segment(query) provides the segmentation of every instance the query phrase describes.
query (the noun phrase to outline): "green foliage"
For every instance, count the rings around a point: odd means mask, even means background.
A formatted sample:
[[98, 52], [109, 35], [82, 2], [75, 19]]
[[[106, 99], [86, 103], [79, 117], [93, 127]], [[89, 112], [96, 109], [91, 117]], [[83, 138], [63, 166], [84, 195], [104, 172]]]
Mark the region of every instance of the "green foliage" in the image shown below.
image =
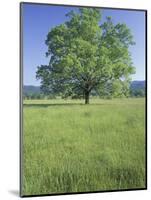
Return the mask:
[[57, 98], [53, 95], [55, 94], [49, 94], [45, 95], [41, 93], [26, 93], [24, 94], [23, 95], [23, 99], [26, 100], [31, 100], [46, 99], [54, 99]]
[[137, 89], [135, 90], [131, 90], [130, 93], [132, 97], [145, 97], [145, 90], [143, 89]]
[[114, 79], [116, 80], [108, 81], [103, 85], [101, 86], [97, 92], [98, 95], [102, 98], [114, 98], [129, 97], [130, 95], [129, 86], [130, 88], [130, 81], [128, 80], [123, 81], [119, 79]]
[[[44, 93], [52, 93], [62, 95], [63, 97], [72, 96], [83, 96], [85, 99], [85, 103], [89, 103], [89, 96], [93, 90], [99, 90], [99, 88], [105, 86], [106, 82], [110, 82], [113, 86], [115, 91], [114, 84], [118, 82], [118, 91], [121, 83], [124, 87], [124, 81], [128, 82], [130, 74], [134, 73], [134, 68], [132, 64], [131, 57], [128, 49], [130, 45], [134, 45], [132, 34], [125, 24], [119, 24], [114, 25], [110, 17], [100, 26], [101, 15], [99, 9], [91, 8], [82, 8], [77, 12], [71, 12], [67, 14], [68, 20], [63, 24], [57, 26], [51, 29], [47, 36], [46, 43], [48, 49], [46, 56], [50, 58], [49, 65], [43, 65], [39, 66], [36, 75], [37, 79], [41, 79], [41, 87]], [[116, 90], [116, 96], [118, 95]]]
[[26, 92], [23, 96], [24, 99], [43, 99], [44, 97], [44, 95], [39, 93], [27, 93], [26, 95]]
[[22, 194], [27, 195], [58, 193], [110, 190], [145, 188], [145, 140], [144, 99], [134, 99], [122, 99], [104, 100], [92, 99], [91, 105], [87, 106], [83, 106], [82, 100], [28, 100], [24, 102], [24, 117], [23, 164], [23, 187]]

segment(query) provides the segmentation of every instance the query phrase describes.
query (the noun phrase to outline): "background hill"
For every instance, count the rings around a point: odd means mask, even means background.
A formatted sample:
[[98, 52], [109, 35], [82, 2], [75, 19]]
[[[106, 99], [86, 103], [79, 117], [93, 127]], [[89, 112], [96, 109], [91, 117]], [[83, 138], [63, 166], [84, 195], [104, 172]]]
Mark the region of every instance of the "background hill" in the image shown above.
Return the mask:
[[140, 97], [144, 97], [145, 95], [145, 90], [146, 92], [145, 85], [145, 81], [132, 81], [130, 87], [130, 95], [133, 96]]
[[141, 89], [145, 89], [145, 81], [132, 81], [131, 84], [130, 89], [134, 90]]
[[33, 94], [31, 93], [40, 94], [41, 93], [40, 88], [40, 86], [26, 85], [24, 85], [23, 88], [23, 94]]

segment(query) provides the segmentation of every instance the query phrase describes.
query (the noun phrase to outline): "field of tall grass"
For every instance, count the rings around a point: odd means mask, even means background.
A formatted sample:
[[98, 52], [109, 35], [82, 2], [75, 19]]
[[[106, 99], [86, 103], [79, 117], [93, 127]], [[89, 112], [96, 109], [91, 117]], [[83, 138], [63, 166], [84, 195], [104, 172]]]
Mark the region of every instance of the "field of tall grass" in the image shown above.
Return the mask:
[[128, 189], [145, 188], [145, 102], [143, 98], [141, 99], [124, 99], [102, 100], [96, 99], [90, 101], [91, 105], [84, 105], [82, 100], [28, 100], [24, 101], [23, 112], [23, 174], [23, 183], [22, 194], [26, 195], [81, 192]]

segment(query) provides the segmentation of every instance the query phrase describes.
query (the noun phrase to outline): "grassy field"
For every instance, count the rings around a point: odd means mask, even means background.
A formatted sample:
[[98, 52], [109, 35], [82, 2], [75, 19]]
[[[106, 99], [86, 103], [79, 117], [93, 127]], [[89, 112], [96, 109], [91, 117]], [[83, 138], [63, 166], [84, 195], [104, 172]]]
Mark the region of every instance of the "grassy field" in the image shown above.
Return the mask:
[[128, 99], [106, 100], [97, 100], [90, 100], [91, 105], [84, 105], [82, 100], [28, 100], [24, 101], [23, 140], [23, 185], [22, 194], [26, 195], [77, 192], [96, 191], [126, 189], [141, 188], [145, 188], [145, 118], [144, 107], [145, 103], [144, 99]]

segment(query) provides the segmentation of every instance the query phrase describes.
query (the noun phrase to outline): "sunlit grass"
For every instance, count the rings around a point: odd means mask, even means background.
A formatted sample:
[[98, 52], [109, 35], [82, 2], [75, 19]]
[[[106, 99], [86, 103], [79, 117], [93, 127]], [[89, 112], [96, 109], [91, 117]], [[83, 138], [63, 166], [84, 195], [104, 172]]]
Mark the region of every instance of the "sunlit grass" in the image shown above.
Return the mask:
[[27, 100], [24, 102], [23, 139], [23, 188], [22, 192], [24, 195], [45, 194], [56, 193], [79, 192], [107, 190], [145, 188], [145, 136], [144, 103], [144, 99], [125, 99], [105, 100], [95, 99], [91, 100], [90, 105], [84, 105], [84, 100], [65, 100], [58, 99], [54, 100]]

